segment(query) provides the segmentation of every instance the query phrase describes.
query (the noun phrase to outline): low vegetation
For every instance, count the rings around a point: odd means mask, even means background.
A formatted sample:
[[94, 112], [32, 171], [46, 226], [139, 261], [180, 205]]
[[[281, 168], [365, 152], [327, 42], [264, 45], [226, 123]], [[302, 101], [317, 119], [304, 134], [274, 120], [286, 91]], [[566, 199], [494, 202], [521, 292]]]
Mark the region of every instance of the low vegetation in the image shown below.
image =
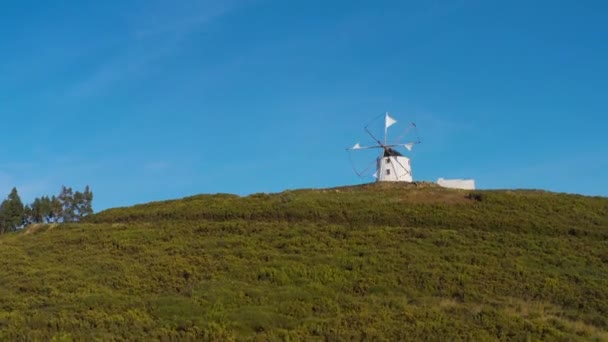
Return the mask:
[[203, 195], [177, 200], [109, 210], [70, 224], [34, 224], [19, 232], [0, 236], [0, 259], [5, 261], [0, 271], [0, 340], [9, 340], [241, 340], [563, 340], [608, 340], [608, 199], [534, 191], [463, 191], [443, 189], [426, 184], [383, 184], [320, 190], [302, 190], [242, 197], [231, 195]]

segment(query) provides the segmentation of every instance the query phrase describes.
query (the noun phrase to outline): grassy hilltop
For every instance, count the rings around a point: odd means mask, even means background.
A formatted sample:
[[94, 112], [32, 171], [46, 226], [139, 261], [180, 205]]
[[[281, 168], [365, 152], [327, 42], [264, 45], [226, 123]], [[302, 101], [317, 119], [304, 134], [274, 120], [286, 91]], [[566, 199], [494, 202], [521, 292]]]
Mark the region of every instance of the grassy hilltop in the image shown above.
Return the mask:
[[376, 184], [324, 190], [301, 190], [241, 197], [230, 195], [206, 195], [104, 211], [79, 224], [31, 226], [21, 232], [0, 237], [0, 340], [220, 340], [497, 340], [608, 340], [608, 199], [534, 191], [463, 191], [443, 189], [427, 184]]

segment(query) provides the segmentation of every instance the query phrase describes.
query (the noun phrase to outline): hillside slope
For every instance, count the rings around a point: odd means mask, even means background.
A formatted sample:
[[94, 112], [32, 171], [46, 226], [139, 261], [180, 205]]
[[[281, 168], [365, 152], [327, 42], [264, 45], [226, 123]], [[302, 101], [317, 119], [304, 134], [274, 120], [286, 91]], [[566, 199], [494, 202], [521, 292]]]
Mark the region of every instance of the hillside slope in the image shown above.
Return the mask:
[[256, 339], [261, 340], [361, 340], [608, 340], [608, 199], [534, 191], [461, 191], [444, 189], [425, 184], [383, 184], [320, 190], [301, 190], [241, 197], [230, 195], [207, 195], [104, 211], [79, 224], [31, 226], [22, 232], [0, 237], [0, 299], [0, 339], [123, 340], [141, 339], [208, 340]]

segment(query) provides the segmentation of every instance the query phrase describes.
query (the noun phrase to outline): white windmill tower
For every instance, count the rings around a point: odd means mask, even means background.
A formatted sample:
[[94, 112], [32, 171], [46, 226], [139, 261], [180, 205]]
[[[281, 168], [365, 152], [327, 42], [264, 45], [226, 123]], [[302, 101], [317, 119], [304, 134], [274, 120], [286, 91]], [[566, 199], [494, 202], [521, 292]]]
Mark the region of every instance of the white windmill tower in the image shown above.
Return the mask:
[[[369, 129], [371, 123], [364, 127], [367, 134], [374, 139], [375, 144], [370, 146], [362, 146], [358, 143], [346, 150], [350, 151], [378, 149], [380, 153], [374, 162], [376, 167], [373, 175], [378, 182], [386, 181], [397, 182], [412, 182], [413, 180], [410, 159], [397, 149], [404, 148], [411, 152], [414, 145], [420, 143], [419, 138], [411, 142], [401, 142], [411, 130], [416, 130], [416, 125], [412, 122], [401, 136], [391, 143], [387, 143], [388, 135], [388, 128], [398, 122], [386, 112], [384, 115], [384, 140], [382, 141], [375, 137]], [[356, 174], [363, 178], [371, 167], [371, 165], [363, 171], [359, 173], [353, 165]], [[371, 122], [376, 121], [380, 116]]]

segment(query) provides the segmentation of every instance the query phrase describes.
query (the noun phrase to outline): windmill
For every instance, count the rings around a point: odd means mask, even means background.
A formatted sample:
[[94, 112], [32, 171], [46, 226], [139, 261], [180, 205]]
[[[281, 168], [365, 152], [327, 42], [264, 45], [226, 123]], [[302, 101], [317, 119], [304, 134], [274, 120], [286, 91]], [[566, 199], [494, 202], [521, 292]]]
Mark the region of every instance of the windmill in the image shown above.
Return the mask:
[[[405, 148], [410, 153], [415, 145], [421, 142], [417, 137], [414, 141], [406, 142], [403, 141], [410, 132], [417, 130], [415, 123], [410, 123], [403, 133], [397, 139], [390, 143], [388, 141], [388, 129], [398, 122], [387, 113], [375, 118], [371, 123], [364, 127], [365, 132], [373, 139], [374, 143], [369, 146], [362, 146], [357, 142], [353, 147], [346, 149], [350, 152], [365, 150], [378, 150], [379, 154], [375, 160], [362, 171], [358, 171], [353, 163], [353, 168], [355, 172], [359, 177], [366, 177], [375, 164], [375, 171], [372, 176], [378, 181], [409, 182], [413, 181], [410, 158], [406, 157], [399, 149]], [[377, 138], [370, 130], [370, 126], [384, 115], [384, 137], [383, 141]]]

